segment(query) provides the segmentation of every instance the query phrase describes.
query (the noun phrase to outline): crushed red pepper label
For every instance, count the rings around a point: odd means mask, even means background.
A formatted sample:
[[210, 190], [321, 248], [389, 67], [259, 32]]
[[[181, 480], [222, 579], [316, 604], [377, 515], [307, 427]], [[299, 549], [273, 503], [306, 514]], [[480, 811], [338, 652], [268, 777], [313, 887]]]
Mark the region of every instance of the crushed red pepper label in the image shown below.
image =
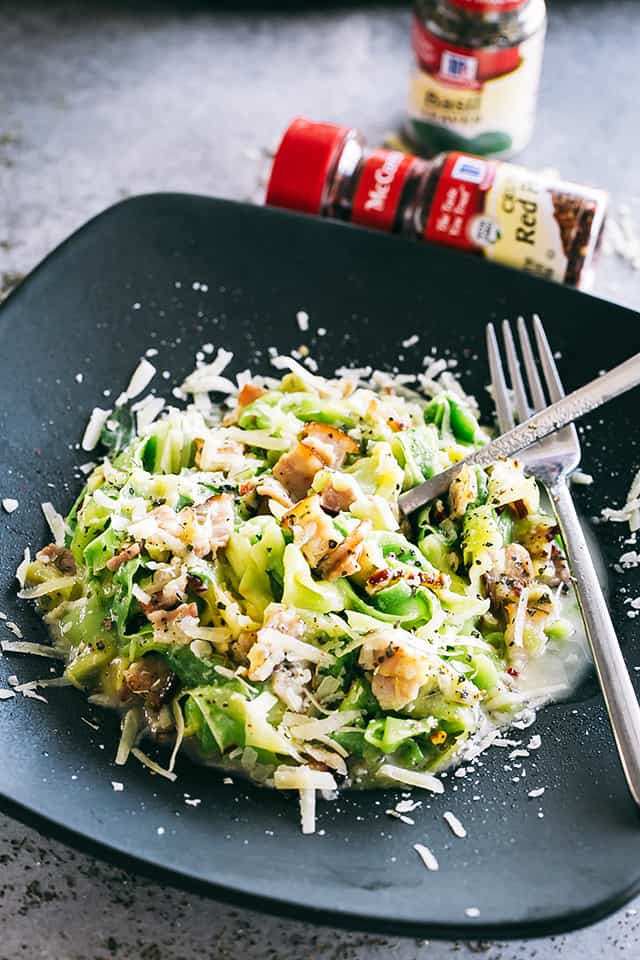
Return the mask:
[[[563, 234], [557, 188], [542, 176], [515, 165], [475, 157], [456, 152], [448, 156], [439, 178], [424, 231], [426, 240], [474, 252], [488, 259], [532, 272], [552, 280], [563, 281], [566, 275], [571, 238]], [[559, 185], [566, 191], [567, 184]]]

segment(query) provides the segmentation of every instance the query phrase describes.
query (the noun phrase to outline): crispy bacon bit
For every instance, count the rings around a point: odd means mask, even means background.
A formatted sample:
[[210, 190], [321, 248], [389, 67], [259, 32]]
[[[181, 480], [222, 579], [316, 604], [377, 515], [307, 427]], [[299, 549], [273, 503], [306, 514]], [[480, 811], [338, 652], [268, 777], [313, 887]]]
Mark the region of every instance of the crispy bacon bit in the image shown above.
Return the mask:
[[188, 574], [186, 580], [186, 587], [191, 593], [202, 594], [206, 592], [208, 588], [205, 581], [195, 574]]
[[508, 667], [506, 672], [512, 677], [516, 679], [520, 676], [519, 672], [515, 667], [511, 666], [509, 667]]
[[246, 383], [240, 390], [237, 399], [238, 408], [241, 409], [252, 403], [261, 396], [268, 392], [265, 389], [252, 383]]
[[204, 471], [234, 470], [242, 466], [244, 455], [242, 445], [236, 441], [229, 438], [223, 430], [213, 429], [207, 435], [205, 439], [195, 438], [195, 465]]
[[294, 500], [298, 501], [306, 496], [317, 473], [324, 467], [338, 468], [342, 465], [347, 454], [359, 452], [359, 445], [342, 431], [335, 427], [325, 424], [312, 422], [305, 426], [301, 439], [290, 451], [282, 455], [273, 469], [273, 475], [286, 489]]
[[547, 560], [551, 558], [554, 547], [557, 551], [557, 547], [553, 542], [559, 531], [558, 525], [548, 516], [530, 516], [524, 529], [518, 532], [518, 540], [529, 552], [534, 560], [542, 559]]
[[181, 604], [173, 610], [157, 610], [147, 613], [147, 617], [153, 626], [154, 637], [163, 642], [169, 642], [183, 646], [191, 643], [192, 638], [183, 631], [183, 621], [189, 620], [193, 625], [197, 625], [198, 609], [195, 602]]
[[415, 651], [389, 643], [382, 637], [375, 641], [371, 641], [362, 647], [359, 659], [360, 665], [366, 670], [374, 670], [371, 682], [372, 691], [383, 710], [401, 709], [416, 698], [420, 689], [425, 683], [429, 674], [429, 663], [426, 657]]
[[133, 662], [124, 673], [124, 679], [128, 688], [132, 693], [144, 696], [146, 704], [156, 709], [169, 700], [175, 687], [176, 678], [162, 657], [153, 654], [149, 654], [141, 659]]
[[348, 510], [351, 505], [358, 499], [358, 488], [356, 483], [353, 478], [346, 474], [339, 474], [331, 475], [321, 494], [321, 504], [324, 509], [332, 513], [337, 513]]
[[506, 577], [512, 579], [523, 579], [526, 581], [533, 579], [534, 575], [533, 565], [528, 551], [521, 544], [513, 543], [505, 547], [504, 552], [504, 572]]
[[183, 601], [187, 590], [187, 575], [184, 573], [179, 576], [174, 577], [168, 581], [159, 589], [152, 593], [150, 586], [147, 591], [151, 593], [151, 599], [149, 603], [141, 605], [143, 612], [147, 615], [157, 610], [169, 610]]
[[359, 561], [363, 548], [364, 539], [373, 527], [369, 520], [362, 520], [357, 526], [342, 542], [328, 552], [318, 565], [318, 570], [325, 579], [332, 580], [352, 575], [360, 569]]
[[294, 501], [299, 501], [306, 496], [311, 486], [316, 473], [326, 465], [308, 446], [298, 442], [291, 451], [283, 454], [273, 468], [273, 475], [286, 489]]
[[140, 546], [138, 543], [134, 543], [127, 546], [114, 556], [107, 561], [106, 566], [111, 572], [115, 572], [121, 565], [134, 558], [140, 554]]
[[293, 507], [293, 502], [291, 498], [284, 487], [275, 477], [269, 475], [259, 478], [255, 488], [258, 495], [275, 501], [287, 509]]
[[62, 574], [75, 575], [77, 569], [74, 557], [69, 549], [50, 544], [39, 551], [36, 555], [36, 559], [44, 563], [53, 563]]
[[148, 619], [153, 623], [154, 627], [159, 627], [165, 629], [170, 625], [175, 623], [181, 619], [188, 617], [198, 617], [198, 609], [195, 601], [188, 604], [183, 603], [172, 611], [157, 610], [148, 614]]
[[450, 586], [451, 580], [449, 575], [442, 571], [433, 572], [425, 571], [419, 571], [419, 577], [421, 585], [428, 587], [435, 590], [442, 589], [446, 589]]
[[255, 636], [255, 641], [246, 653], [249, 664], [248, 677], [252, 679], [262, 681], [270, 677], [275, 669], [287, 659], [291, 662], [295, 662], [295, 658], [289, 653], [288, 658], [282, 646], [282, 636], [287, 637], [295, 641], [301, 641], [304, 635], [305, 626], [294, 610], [288, 609], [280, 604], [272, 604], [267, 610], [263, 625]]
[[298, 502], [282, 519], [282, 526], [293, 533], [294, 540], [300, 547], [309, 564], [314, 567], [337, 545], [340, 537], [329, 516], [321, 509], [319, 496], [314, 494]]
[[408, 428], [410, 425], [407, 421], [399, 419], [395, 417], [388, 417], [386, 421], [389, 428], [394, 432], [398, 432]]
[[344, 432], [333, 426], [321, 423], [311, 422], [306, 425], [303, 431], [301, 443], [312, 449], [326, 466], [336, 469], [341, 467], [347, 455], [357, 453], [360, 446]]
[[226, 546], [234, 528], [234, 522], [233, 497], [229, 494], [221, 494], [210, 497], [205, 503], [197, 505], [194, 509], [194, 514], [197, 522], [205, 528], [208, 545], [207, 553], [213, 551], [218, 548]]
[[545, 571], [544, 580], [552, 586], [558, 586], [561, 584], [568, 584], [571, 580], [570, 571], [566, 559], [557, 545], [554, 542], [551, 547], [551, 554], [549, 564], [549, 569]]
[[518, 519], [522, 519], [527, 516], [529, 511], [526, 505], [522, 499], [520, 499], [510, 503], [509, 505], [511, 509]]

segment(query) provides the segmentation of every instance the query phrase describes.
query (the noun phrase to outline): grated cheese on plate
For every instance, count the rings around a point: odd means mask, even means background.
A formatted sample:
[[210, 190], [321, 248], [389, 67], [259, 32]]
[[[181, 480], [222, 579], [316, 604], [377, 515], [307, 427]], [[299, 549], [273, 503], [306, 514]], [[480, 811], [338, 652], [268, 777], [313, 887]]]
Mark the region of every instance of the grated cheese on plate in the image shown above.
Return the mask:
[[452, 833], [457, 837], [461, 839], [466, 838], [467, 832], [459, 819], [450, 811], [446, 811], [443, 815], [443, 818], [449, 827]]
[[85, 429], [81, 444], [82, 449], [88, 452], [94, 450], [99, 441], [101, 433], [108, 419], [112, 412], [112, 409], [103, 409], [96, 406], [92, 411], [88, 422]]
[[430, 849], [422, 844], [418, 843], [413, 845], [413, 848], [419, 856], [427, 870], [432, 871], [439, 871], [439, 864], [437, 859]]

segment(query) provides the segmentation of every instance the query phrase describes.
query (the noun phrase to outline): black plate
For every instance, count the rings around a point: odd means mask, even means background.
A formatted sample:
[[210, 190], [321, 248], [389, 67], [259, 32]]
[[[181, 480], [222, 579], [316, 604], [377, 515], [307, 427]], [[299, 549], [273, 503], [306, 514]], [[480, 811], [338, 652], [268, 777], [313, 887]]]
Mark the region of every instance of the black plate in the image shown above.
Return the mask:
[[[80, 486], [72, 468], [89, 457], [76, 448], [90, 409], [123, 388], [139, 356], [149, 347], [158, 348], [156, 391], [165, 395], [193, 366], [194, 353], [207, 340], [235, 351], [234, 369], [268, 370], [267, 347], [287, 351], [306, 341], [325, 374], [344, 362], [416, 370], [430, 349], [457, 357], [466, 382], [485, 399], [484, 323], [537, 310], [547, 322], [568, 387], [577, 386], [639, 347], [640, 316], [607, 303], [460, 255], [296, 215], [190, 196], [156, 195], [127, 201], [103, 213], [53, 253], [0, 310], [0, 497], [18, 497], [21, 508], [0, 518], [0, 607], [34, 640], [45, 638], [42, 626], [28, 604], [15, 600], [12, 574], [26, 543], [36, 548], [48, 537], [38, 504], [49, 498], [66, 511]], [[571, 702], [544, 710], [534, 730], [542, 735], [543, 747], [526, 761], [527, 779], [513, 784], [506, 751], [494, 749], [474, 776], [447, 779], [446, 796], [434, 800], [424, 793], [413, 827], [384, 816], [399, 792], [350, 795], [322, 805], [318, 836], [300, 835], [296, 801], [240, 783], [224, 785], [219, 775], [181, 761], [176, 785], [152, 776], [133, 760], [123, 770], [111, 766], [118, 734], [115, 717], [91, 708], [80, 693], [65, 689], [48, 691], [48, 704], [21, 698], [0, 703], [0, 803], [7, 812], [80, 847], [180, 885], [246, 906], [341, 926], [423, 936], [461, 937], [538, 935], [585, 925], [621, 905], [640, 889], [640, 823], [621, 774], [600, 695], [590, 680]], [[593, 488], [580, 488], [577, 495], [587, 515], [624, 496], [636, 461], [637, 395], [629, 395], [587, 421], [583, 466], [598, 477]], [[23, 681], [48, 674], [49, 661], [6, 654], [0, 661], [0, 686], [14, 672]], [[639, 659], [635, 625], [617, 592], [611, 602], [629, 663]], [[596, 530], [607, 563], [617, 559], [619, 528], [604, 524]], [[427, 873], [411, 847], [423, 841], [439, 855], [440, 872]], [[441, 819], [446, 809], [455, 812], [468, 830], [467, 840], [455, 839]], [[295, 318], [301, 308], [311, 315], [311, 333], [301, 334]], [[527, 800], [527, 789], [547, 787], [541, 800]], [[420, 345], [403, 349], [401, 341], [419, 332]], [[123, 781], [124, 791], [113, 792], [111, 781]], [[466, 916], [469, 906], [479, 908], [479, 917]]]

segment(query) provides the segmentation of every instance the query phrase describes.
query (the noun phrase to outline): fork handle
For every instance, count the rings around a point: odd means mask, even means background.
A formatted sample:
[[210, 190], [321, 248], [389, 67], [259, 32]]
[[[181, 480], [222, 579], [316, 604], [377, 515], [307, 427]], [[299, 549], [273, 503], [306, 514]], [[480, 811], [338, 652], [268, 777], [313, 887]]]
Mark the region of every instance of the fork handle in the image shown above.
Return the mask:
[[635, 803], [640, 807], [640, 708], [619, 643], [567, 483], [562, 481], [549, 490], [567, 553], [592, 655], [627, 783]]

